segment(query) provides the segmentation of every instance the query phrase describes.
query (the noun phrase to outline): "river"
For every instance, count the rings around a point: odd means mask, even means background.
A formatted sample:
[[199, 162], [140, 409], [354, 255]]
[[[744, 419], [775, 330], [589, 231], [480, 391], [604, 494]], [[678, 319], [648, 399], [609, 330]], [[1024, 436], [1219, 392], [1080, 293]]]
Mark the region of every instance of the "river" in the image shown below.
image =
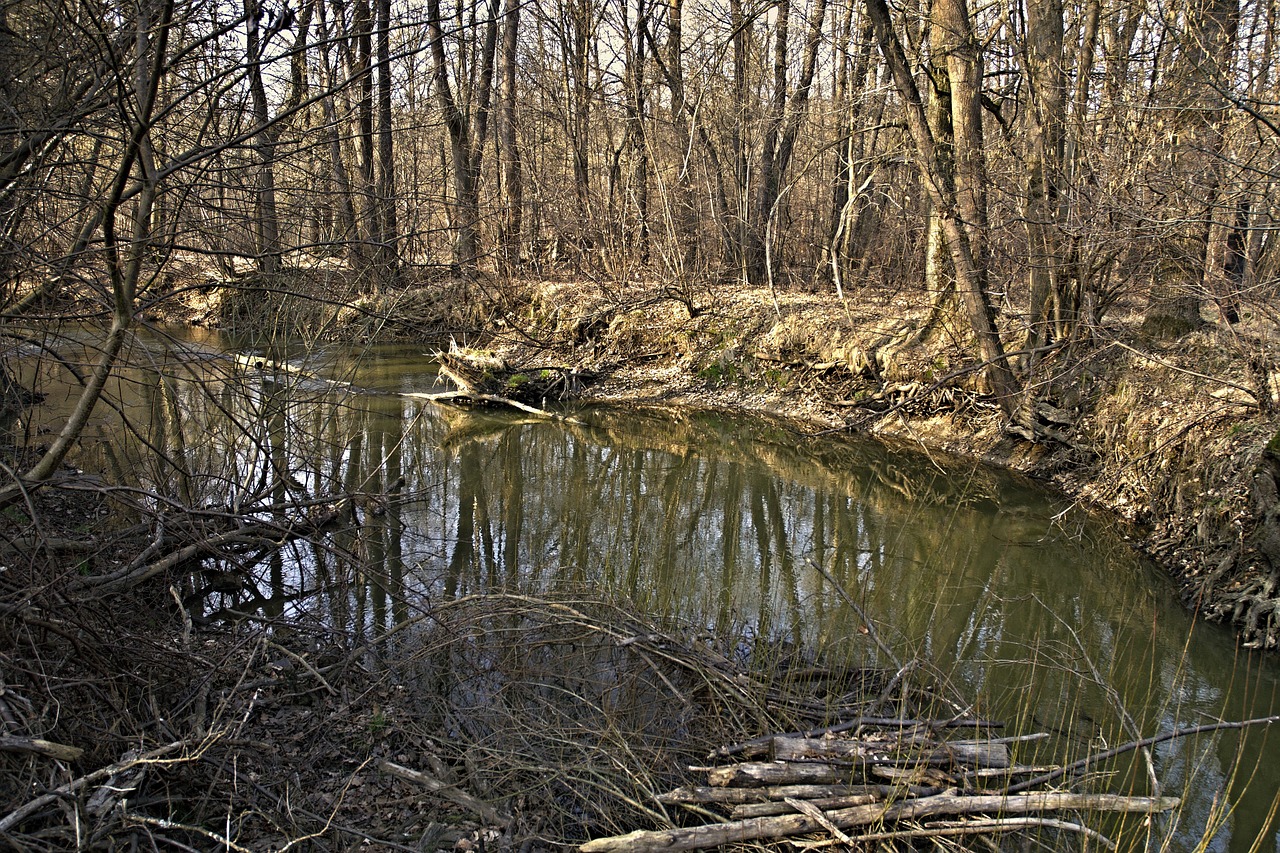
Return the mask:
[[[235, 344], [212, 332], [177, 332], [177, 351], [159, 334], [137, 342], [109, 392], [118, 408], [99, 407], [72, 462], [112, 482], [131, 482], [193, 506], [362, 492], [374, 496], [352, 547], [367, 563], [367, 587], [336, 596], [300, 594], [317, 586], [318, 554], [295, 547], [273, 562], [262, 606], [270, 612], [308, 614], [346, 631], [375, 635], [432, 601], [492, 590], [543, 592], [566, 588], [599, 590], [656, 614], [678, 616], [717, 633], [767, 638], [816, 659], [882, 664], [861, 620], [824, 576], [840, 583], [900, 659], [919, 658], [949, 676], [977, 714], [1100, 747], [1183, 726], [1271, 714], [1280, 674], [1276, 659], [1242, 651], [1220, 626], [1195, 624], [1164, 575], [1129, 548], [1124, 526], [1085, 512], [1037, 483], [971, 463], [857, 437], [806, 438], [774, 424], [709, 414], [592, 407], [572, 412], [574, 424], [500, 412], [448, 409], [400, 395], [441, 389], [431, 358], [421, 347], [277, 347], [268, 354], [300, 369], [278, 378], [233, 368], [222, 356]], [[1186, 799], [1177, 819], [1157, 826], [1149, 843], [1175, 850], [1280, 850], [1272, 809], [1280, 786], [1280, 735], [1255, 730], [1162, 743], [1154, 763], [1165, 792]], [[31, 443], [58, 427], [77, 391], [62, 366], [32, 357], [22, 374], [50, 397], [10, 429]], [[178, 464], [158, 465], [157, 449]]]

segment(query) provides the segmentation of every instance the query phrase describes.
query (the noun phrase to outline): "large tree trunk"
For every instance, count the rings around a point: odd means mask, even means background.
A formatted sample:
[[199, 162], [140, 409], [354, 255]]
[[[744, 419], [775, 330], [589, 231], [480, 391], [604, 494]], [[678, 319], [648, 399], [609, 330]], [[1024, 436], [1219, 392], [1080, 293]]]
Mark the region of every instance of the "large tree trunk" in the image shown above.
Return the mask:
[[377, 196], [379, 207], [379, 272], [384, 284], [391, 284], [397, 279], [399, 266], [397, 201], [394, 159], [390, 35], [391, 25], [390, 0], [376, 0], [377, 49], [377, 97], [378, 175]]
[[498, 255], [500, 265], [508, 271], [519, 267], [521, 262], [523, 213], [523, 185], [522, 162], [517, 140], [516, 109], [517, 82], [516, 77], [520, 6], [519, 0], [507, 0], [502, 40], [501, 90], [498, 114], [498, 133], [502, 180], [503, 210], [499, 223]]
[[445, 125], [448, 132], [455, 194], [455, 237], [453, 249], [453, 269], [458, 273], [471, 274], [475, 271], [479, 255], [479, 187], [484, 144], [486, 139], [497, 41], [497, 22], [498, 0], [491, 0], [480, 59], [481, 65], [479, 76], [468, 100], [476, 106], [472, 117], [462, 111], [451, 84], [442, 28], [439, 0], [428, 0], [428, 31], [436, 95], [444, 115]]
[[770, 264], [778, 265], [772, 249], [772, 228], [782, 189], [800, 127], [806, 112], [821, 43], [827, 0], [816, 0], [811, 13], [799, 79], [794, 92], [788, 92], [788, 43], [791, 0], [778, 0], [775, 34], [772, 93], [766, 112], [765, 130], [748, 234], [746, 269], [749, 280], [756, 283], [775, 280]]
[[626, 33], [626, 83], [627, 145], [631, 162], [628, 188], [634, 210], [635, 223], [624, 230], [627, 253], [633, 253], [642, 264], [649, 261], [649, 153], [645, 123], [647, 104], [644, 73], [646, 58], [646, 42], [644, 37], [650, 15], [647, 0], [635, 0], [635, 17], [634, 30]]
[[254, 0], [245, 0], [247, 69], [255, 126], [254, 150], [259, 164], [256, 208], [255, 212], [256, 258], [259, 271], [265, 274], [272, 274], [280, 270], [281, 252], [274, 171], [275, 132], [271, 123], [262, 72], [263, 46], [260, 31], [260, 22], [263, 16]]
[[1174, 245], [1175, 257], [1166, 259], [1157, 272], [1144, 322], [1145, 331], [1166, 337], [1177, 337], [1201, 326], [1200, 306], [1204, 297], [1212, 291], [1212, 278], [1216, 273], [1213, 254], [1215, 237], [1223, 232], [1214, 225], [1219, 216], [1227, 148], [1225, 126], [1229, 114], [1223, 92], [1230, 90], [1239, 14], [1237, 0], [1189, 0], [1183, 10], [1185, 29], [1182, 51], [1183, 66], [1176, 83], [1184, 88], [1174, 100], [1176, 138], [1172, 168], [1189, 184], [1187, 204], [1193, 231], [1183, 241], [1184, 248]]
[[672, 256], [681, 259], [675, 270], [676, 277], [687, 280], [693, 274], [698, 262], [697, 217], [696, 193], [692, 183], [690, 165], [692, 142], [683, 71], [683, 0], [669, 0], [667, 13], [668, 35], [667, 41], [666, 72], [671, 98], [671, 111], [674, 141], [677, 149], [677, 165], [671, 218], [674, 241], [677, 247]]
[[[967, 315], [984, 362], [983, 373], [1005, 412], [1013, 416], [1018, 406], [1018, 389], [1006, 358], [988, 298], [981, 249], [985, 215], [978, 216], [981, 188], [971, 182], [981, 174], [976, 162], [981, 153], [972, 151], [975, 130], [972, 126], [974, 103], [952, 111], [956, 120], [957, 172], [965, 171], [965, 194], [948, 180], [927, 121], [920, 95], [884, 0], [867, 0], [867, 8], [878, 42], [904, 106], [906, 123], [914, 144], [914, 156], [930, 201], [939, 215]], [[976, 99], [980, 93], [976, 86], [976, 44], [968, 48], [958, 44], [958, 51], [967, 55], [951, 59], [957, 65], [951, 74], [953, 98]], [[937, 0], [950, 8], [941, 10], [943, 20], [949, 21], [953, 31], [962, 41], [969, 33], [967, 10], [963, 0]], [[976, 234], [980, 240], [977, 252], [971, 238]]]
[[1066, 291], [1067, 274], [1061, 253], [1061, 228], [1064, 217], [1060, 184], [1063, 169], [1066, 83], [1063, 67], [1063, 9], [1061, 0], [1030, 0], [1027, 9], [1027, 46], [1024, 60], [1030, 85], [1031, 107], [1028, 113], [1027, 156], [1028, 173], [1024, 220], [1028, 246], [1030, 297], [1029, 331], [1027, 345], [1034, 363], [1034, 353], [1071, 325], [1075, 311]]

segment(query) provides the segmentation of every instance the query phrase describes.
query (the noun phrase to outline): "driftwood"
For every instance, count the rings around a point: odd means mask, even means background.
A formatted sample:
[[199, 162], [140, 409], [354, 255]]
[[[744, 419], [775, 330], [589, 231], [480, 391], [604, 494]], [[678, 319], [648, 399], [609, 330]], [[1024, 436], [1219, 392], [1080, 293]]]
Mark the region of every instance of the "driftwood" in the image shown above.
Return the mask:
[[551, 367], [515, 369], [493, 354], [454, 348], [447, 353], [439, 352], [434, 355], [440, 364], [440, 373], [456, 386], [456, 390], [437, 392], [376, 392], [361, 388], [351, 383], [327, 378], [308, 370], [280, 361], [237, 354], [231, 358], [241, 368], [257, 372], [292, 376], [333, 390], [366, 394], [385, 393], [395, 397], [440, 405], [455, 403], [491, 404], [511, 408], [546, 419], [577, 424], [581, 423], [533, 404], [551, 398], [558, 399], [577, 387], [583, 376], [567, 368]]
[[[775, 761], [801, 761], [809, 759], [848, 758], [874, 761], [885, 756], [885, 743], [838, 738], [803, 738], [775, 737], [771, 745], [771, 753]], [[944, 742], [914, 761], [943, 766], [961, 766], [977, 768], [1007, 768], [1011, 765], [1007, 744], [998, 742], [969, 740]]]
[[691, 804], [726, 804], [730, 805], [762, 803], [790, 798], [817, 799], [874, 795], [881, 799], [886, 799], [894, 795], [916, 795], [924, 790], [884, 785], [837, 785], [784, 785], [754, 788], [739, 788], [696, 786], [683, 787], [659, 796], [657, 801], [668, 805]]
[[[766, 752], [773, 761], [744, 761], [729, 766], [692, 768], [707, 771], [709, 786], [687, 786], [657, 797], [663, 805], [683, 805], [705, 816], [716, 810], [729, 812], [722, 822], [693, 827], [643, 831], [590, 841], [580, 848], [585, 853], [639, 853], [701, 849], [733, 843], [784, 839], [801, 834], [827, 832], [829, 841], [791, 842], [798, 846], [819, 846], [901, 839], [1001, 833], [1030, 828], [1049, 828], [1084, 835], [1113, 850], [1114, 842], [1082, 824], [1043, 815], [1068, 810], [1151, 814], [1176, 809], [1180, 800], [1171, 797], [1033, 790], [1126, 752], [1189, 735], [1280, 722], [1280, 715], [1242, 721], [1200, 725], [1138, 740], [1053, 768], [1015, 765], [1007, 744], [1042, 739], [1044, 734], [947, 741], [937, 738], [950, 724], [946, 721], [915, 721], [908, 727], [890, 719], [875, 727], [866, 718], [816, 731], [763, 737], [715, 750], [712, 758]], [[859, 737], [839, 737], [834, 732], [857, 728]], [[896, 784], [870, 784], [873, 775], [891, 779]], [[903, 821], [928, 822], [923, 826], [895, 827]], [[939, 817], [963, 817], [964, 821], [935, 821]], [[875, 827], [853, 835], [859, 827]]]
[[[1057, 768], [1031, 767], [1014, 763], [1009, 744], [1044, 738], [1041, 734], [996, 738], [943, 739], [954, 721], [877, 721], [877, 726], [864, 717], [856, 723], [830, 727], [817, 737], [811, 731], [764, 737], [714, 751], [713, 756], [766, 754], [772, 761], [743, 760], [723, 766], [690, 768], [707, 772], [708, 786], [687, 786], [657, 797], [661, 804], [683, 806], [704, 816], [725, 815], [719, 824], [644, 831], [590, 841], [580, 848], [586, 853], [641, 853], [709, 848], [731, 843], [778, 840], [809, 833], [825, 833], [830, 840], [814, 844], [846, 844], [903, 838], [1001, 833], [1034, 827], [1051, 828], [1085, 835], [1110, 848], [1113, 842], [1085, 826], [1048, 815], [1056, 811], [1091, 811], [1153, 813], [1171, 810], [1180, 803], [1177, 798], [1045, 790], [1041, 787], [1073, 771], [1140, 746], [1215, 727], [1198, 727], [1138, 741]], [[1273, 721], [1268, 718], [1221, 726], [1233, 727]], [[993, 724], [965, 721], [980, 732]], [[836, 733], [839, 729], [858, 731], [855, 737]], [[933, 820], [948, 817], [965, 819], [960, 823]], [[903, 822], [926, 825], [897, 826]]]
[[634, 832], [626, 835], [593, 840], [580, 846], [583, 853], [637, 853], [702, 849], [732, 843], [781, 838], [824, 830], [829, 824], [842, 830], [858, 827], [934, 817], [977, 814], [1000, 815], [1063, 811], [1097, 811], [1153, 813], [1171, 810], [1179, 804], [1178, 798], [1129, 797], [1109, 794], [1084, 794], [1041, 792], [1010, 796], [993, 795], [959, 796], [949, 793], [892, 803], [877, 803], [823, 812], [824, 821], [803, 813], [748, 819], [696, 827]]
[[[861, 716], [830, 726], [783, 734], [766, 735], [730, 745], [721, 746], [710, 753], [709, 758], [716, 759], [739, 755], [753, 757], [766, 754], [776, 738], [815, 738], [866, 727], [881, 728], [918, 729], [933, 731], [956, 728], [998, 729], [1003, 727], [1004, 723], [965, 717], [943, 720], [921, 720], [890, 717], [871, 717]], [[1008, 742], [1008, 738], [992, 742]]]

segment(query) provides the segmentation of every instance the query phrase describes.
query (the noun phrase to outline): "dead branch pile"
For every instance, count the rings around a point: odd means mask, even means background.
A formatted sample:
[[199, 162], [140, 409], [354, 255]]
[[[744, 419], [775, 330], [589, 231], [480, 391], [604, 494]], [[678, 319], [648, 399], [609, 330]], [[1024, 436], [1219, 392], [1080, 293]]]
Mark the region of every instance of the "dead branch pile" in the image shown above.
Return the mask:
[[[537, 849], [643, 826], [671, 826], [676, 815], [657, 798], [662, 790], [688, 782], [686, 767], [715, 744], [766, 728], [805, 725], [823, 715], [810, 690], [818, 681], [788, 650], [765, 640], [717, 639], [685, 626], [648, 619], [628, 607], [592, 599], [492, 594], [419, 602], [396, 627], [369, 632], [363, 616], [343, 625], [334, 612], [252, 619], [237, 626], [185, 624], [158, 576], [133, 587], [128, 597], [97, 594], [93, 605], [41, 594], [9, 613], [0, 650], [0, 841], [24, 850], [107, 849], [348, 849], [361, 843], [388, 850], [466, 849], [468, 845]], [[882, 673], [832, 671], [828, 684], [844, 696], [826, 704], [852, 712], [886, 691]], [[320, 597], [344, 596], [341, 589], [328, 588]]]
[[[1048, 816], [1058, 812], [1096, 812], [1153, 813], [1171, 810], [1180, 802], [1176, 798], [1026, 789], [1017, 782], [1030, 778], [1053, 779], [1062, 768], [1027, 767], [1013, 762], [1009, 745], [1047, 735], [995, 738], [988, 735], [997, 725], [979, 720], [953, 718], [944, 720], [854, 719], [813, 737], [814, 732], [777, 735], [719, 749], [711, 757], [737, 755], [751, 760], [704, 768], [708, 785], [680, 787], [658, 797], [663, 804], [686, 806], [718, 819], [701, 825], [644, 831], [590, 841], [580, 847], [586, 853], [627, 853], [704, 849], [732, 843], [775, 841], [819, 832], [844, 845], [967, 835], [993, 835], [1035, 828], [1084, 834], [1114, 850], [1114, 843], [1081, 823]], [[943, 732], [970, 727], [983, 736], [948, 740]]]

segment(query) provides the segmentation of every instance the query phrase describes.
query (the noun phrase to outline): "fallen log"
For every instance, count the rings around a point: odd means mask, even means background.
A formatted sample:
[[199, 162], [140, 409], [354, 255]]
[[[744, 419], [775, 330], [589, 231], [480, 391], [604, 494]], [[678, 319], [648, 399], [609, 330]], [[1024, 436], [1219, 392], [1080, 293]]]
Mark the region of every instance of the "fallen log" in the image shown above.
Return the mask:
[[937, 793], [936, 789], [911, 786], [832, 784], [804, 785], [798, 784], [747, 788], [696, 786], [683, 787], [657, 797], [659, 802], [668, 805], [697, 804], [708, 805], [715, 804], [732, 805], [778, 801], [788, 798], [813, 799], [875, 795], [882, 799], [909, 796], [920, 796]]
[[[773, 738], [769, 752], [775, 761], [799, 761], [829, 758], [874, 759], [907, 746], [930, 746], [930, 742], [863, 741], [840, 738], [793, 738], [781, 736]], [[966, 740], [936, 744], [912, 763], [926, 763], [934, 765], [982, 769], [989, 768], [1007, 768], [1011, 764], [1007, 744], [988, 741]]]
[[815, 738], [868, 726], [872, 727], [909, 729], [916, 728], [934, 731], [955, 728], [1001, 728], [1005, 725], [1001, 722], [967, 718], [959, 718], [936, 720], [907, 719], [891, 717], [868, 717], [864, 716], [847, 720], [835, 725], [784, 734], [770, 734], [715, 749], [708, 756], [711, 760], [735, 756], [754, 757], [767, 754], [773, 740], [778, 737], [791, 738]]
[[1000, 815], [1063, 811], [1104, 811], [1148, 814], [1172, 810], [1181, 802], [1173, 797], [1131, 797], [1109, 794], [1049, 793], [1043, 792], [1004, 797], [999, 795], [961, 796], [946, 794], [892, 803], [877, 803], [824, 812], [825, 822], [806, 814], [793, 814], [740, 820], [704, 826], [663, 830], [642, 830], [623, 835], [591, 840], [580, 847], [581, 853], [641, 853], [704, 849], [731, 843], [776, 839], [823, 830], [829, 824], [842, 829], [943, 816], [970, 815]]
[[850, 782], [856, 768], [851, 764], [842, 766], [833, 764], [813, 762], [747, 762], [724, 767], [712, 768], [707, 775], [709, 785], [716, 787], [755, 787], [775, 785], [814, 784], [837, 784]]
[[749, 803], [736, 806], [730, 811], [730, 817], [735, 820], [784, 814], [805, 810], [796, 806], [797, 803], [803, 803], [810, 807], [822, 810], [834, 810], [884, 801], [886, 798], [877, 792], [857, 795], [828, 797], [812, 799], [788, 797], [781, 800], [758, 803]]

